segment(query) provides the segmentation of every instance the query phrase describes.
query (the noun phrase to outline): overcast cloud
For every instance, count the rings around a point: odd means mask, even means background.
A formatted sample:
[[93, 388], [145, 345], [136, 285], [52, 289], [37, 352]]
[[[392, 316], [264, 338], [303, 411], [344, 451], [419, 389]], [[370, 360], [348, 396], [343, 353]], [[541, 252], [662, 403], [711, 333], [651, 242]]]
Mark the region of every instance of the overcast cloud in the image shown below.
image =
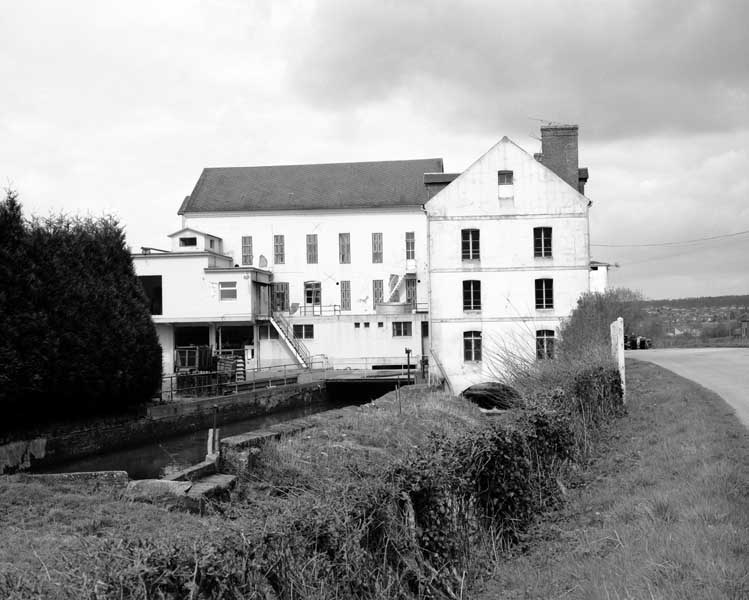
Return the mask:
[[[19, 190], [27, 213], [68, 212], [114, 213], [122, 220], [132, 245], [164, 246], [166, 234], [178, 228], [177, 208], [205, 166], [215, 166], [443, 157], [448, 171], [461, 171], [505, 134], [530, 152], [538, 151], [538, 119], [580, 124], [581, 166], [590, 167], [591, 230], [594, 243], [619, 244], [682, 240], [749, 230], [749, 80], [748, 41], [749, 3], [743, 1], [535, 2], [182, 2], [6, 2], [0, 24], [0, 76], [5, 85], [0, 98], [0, 177]], [[640, 289], [651, 298], [749, 292], [749, 235], [679, 248], [594, 248], [595, 258], [621, 263], [613, 282]]]

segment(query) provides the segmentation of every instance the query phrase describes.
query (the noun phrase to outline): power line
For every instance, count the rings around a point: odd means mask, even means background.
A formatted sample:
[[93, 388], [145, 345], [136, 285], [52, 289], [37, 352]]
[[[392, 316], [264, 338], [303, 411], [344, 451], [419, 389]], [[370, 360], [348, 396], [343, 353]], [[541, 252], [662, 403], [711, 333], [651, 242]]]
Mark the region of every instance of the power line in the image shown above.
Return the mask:
[[735, 233], [706, 237], [680, 241], [655, 243], [635, 244], [591, 244], [591, 246], [600, 247], [617, 247], [621, 248], [638, 247], [650, 247], [673, 246], [690, 244], [720, 239], [735, 237], [749, 234], [749, 230], [735, 232]]
[[[704, 248], [692, 248], [687, 250], [676, 253], [667, 254], [629, 262], [624, 262], [619, 264], [620, 267], [624, 267], [632, 265], [636, 265], [655, 261], [664, 260], [671, 258], [680, 257], [688, 254], [705, 250]], [[732, 240], [733, 242], [742, 241], [744, 240]], [[710, 251], [715, 249], [706, 249]]]

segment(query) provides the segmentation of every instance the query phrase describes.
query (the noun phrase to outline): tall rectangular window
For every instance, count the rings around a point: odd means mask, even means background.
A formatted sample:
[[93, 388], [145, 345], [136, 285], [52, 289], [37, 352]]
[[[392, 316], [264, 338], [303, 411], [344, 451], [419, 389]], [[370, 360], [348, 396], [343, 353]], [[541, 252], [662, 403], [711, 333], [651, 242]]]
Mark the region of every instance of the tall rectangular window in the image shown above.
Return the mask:
[[410, 321], [402, 322], [396, 322], [395, 320], [392, 324], [393, 330], [393, 337], [408, 337], [412, 336], [412, 324]]
[[275, 282], [271, 284], [272, 304], [272, 311], [289, 311], [289, 282]]
[[463, 229], [461, 232], [461, 250], [462, 260], [478, 260], [480, 257], [480, 244], [479, 229]]
[[553, 279], [547, 278], [535, 280], [535, 301], [536, 309], [554, 309], [553, 288]]
[[350, 264], [351, 260], [350, 245], [350, 233], [339, 233], [339, 260], [340, 264]]
[[405, 232], [405, 240], [406, 260], [415, 259], [415, 232]]
[[397, 274], [391, 274], [389, 277], [389, 295], [387, 301], [390, 302], [400, 302], [400, 298], [399, 283], [400, 279]]
[[481, 310], [481, 282], [478, 280], [463, 280], [463, 310]]
[[228, 281], [226, 282], [219, 282], [219, 297], [220, 301], [237, 300], [237, 281]]
[[307, 264], [318, 264], [318, 247], [317, 234], [306, 234], [306, 244]]
[[554, 359], [554, 352], [555, 336], [553, 330], [536, 330], [536, 351], [537, 359], [543, 360], [544, 359]]
[[284, 235], [274, 235], [274, 264], [285, 264], [285, 240]]
[[341, 310], [350, 311], [351, 309], [351, 283], [348, 279], [340, 282], [340, 291], [341, 299], [340, 297]]
[[482, 360], [482, 333], [479, 331], [465, 331], [463, 337], [464, 361], [471, 362], [478, 362]]
[[318, 281], [308, 281], [304, 283], [305, 304], [315, 306], [321, 305], [321, 283]]
[[377, 304], [382, 303], [384, 299], [384, 293], [383, 280], [373, 280], [373, 307], [376, 308]]
[[253, 261], [253, 251], [252, 236], [242, 236], [241, 240], [242, 246], [242, 265], [252, 265]]
[[406, 298], [406, 303], [416, 306], [417, 302], [417, 280], [414, 278], [408, 278], [405, 280]]
[[534, 257], [552, 258], [552, 227], [537, 227], [533, 229], [534, 241]]
[[382, 232], [372, 233], [372, 263], [383, 263], [383, 241]]

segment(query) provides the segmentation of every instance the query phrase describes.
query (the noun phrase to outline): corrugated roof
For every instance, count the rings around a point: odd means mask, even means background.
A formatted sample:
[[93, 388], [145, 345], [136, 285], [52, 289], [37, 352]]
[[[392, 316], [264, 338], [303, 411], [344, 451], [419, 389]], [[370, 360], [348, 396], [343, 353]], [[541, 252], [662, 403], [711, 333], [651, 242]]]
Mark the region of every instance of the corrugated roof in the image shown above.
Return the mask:
[[367, 208], [420, 205], [427, 201], [423, 174], [443, 172], [443, 161], [439, 158], [413, 160], [276, 166], [215, 168], [204, 169], [192, 193], [182, 204], [178, 213], [312, 209], [349, 208]]

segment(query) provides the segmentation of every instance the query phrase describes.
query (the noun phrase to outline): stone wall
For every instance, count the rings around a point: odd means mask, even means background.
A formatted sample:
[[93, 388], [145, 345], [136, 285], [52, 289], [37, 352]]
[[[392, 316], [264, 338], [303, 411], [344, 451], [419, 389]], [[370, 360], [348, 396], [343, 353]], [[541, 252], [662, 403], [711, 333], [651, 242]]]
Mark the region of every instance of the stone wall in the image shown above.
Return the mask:
[[11, 442], [0, 446], [0, 474], [22, 471], [32, 468], [39, 469], [86, 456], [139, 445], [156, 439], [212, 427], [213, 421], [214, 405], [218, 406], [218, 424], [225, 423], [326, 401], [327, 397], [324, 384], [320, 383], [297, 384], [246, 392], [231, 396], [177, 402], [149, 407], [145, 417], [117, 422], [108, 421], [46, 436], [42, 435], [30, 439]]

